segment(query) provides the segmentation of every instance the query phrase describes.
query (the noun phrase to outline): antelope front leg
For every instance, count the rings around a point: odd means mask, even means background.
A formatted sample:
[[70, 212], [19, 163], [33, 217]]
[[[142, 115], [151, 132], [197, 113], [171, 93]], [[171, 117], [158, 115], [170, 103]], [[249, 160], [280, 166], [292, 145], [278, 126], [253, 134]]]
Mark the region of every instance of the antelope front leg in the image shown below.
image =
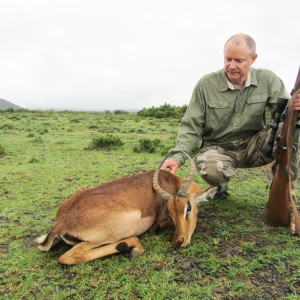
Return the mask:
[[116, 253], [122, 253], [127, 252], [131, 250], [130, 255], [131, 258], [134, 259], [144, 253], [144, 249], [137, 237], [131, 237], [126, 239], [110, 244], [104, 246], [100, 246], [87, 242], [83, 242], [78, 244], [72, 248], [59, 258], [60, 263], [69, 265], [76, 264], [83, 262], [91, 261], [101, 257]]

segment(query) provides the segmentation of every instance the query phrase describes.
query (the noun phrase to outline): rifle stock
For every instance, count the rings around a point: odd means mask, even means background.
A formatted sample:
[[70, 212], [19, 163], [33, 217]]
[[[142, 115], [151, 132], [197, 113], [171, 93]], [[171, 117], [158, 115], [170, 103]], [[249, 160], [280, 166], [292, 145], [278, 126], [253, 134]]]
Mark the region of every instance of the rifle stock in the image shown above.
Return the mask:
[[300, 90], [300, 67], [299, 69], [294, 88], [291, 93], [292, 97], [289, 102], [289, 105], [286, 117], [281, 136], [279, 138], [279, 152], [277, 160], [278, 165], [271, 184], [267, 208], [268, 208], [267, 212], [268, 218], [272, 223], [279, 225], [288, 226], [291, 224], [290, 215], [290, 209], [291, 207], [295, 217], [293, 229], [291, 226], [291, 230], [293, 234], [299, 233], [300, 227], [300, 222], [298, 212], [295, 205], [292, 193], [291, 183], [293, 175], [291, 171], [291, 159], [293, 150], [292, 146], [293, 140], [293, 134], [296, 128], [297, 116], [297, 111], [293, 110], [293, 105], [294, 97]]
[[285, 155], [281, 155], [280, 160], [283, 162], [279, 165], [278, 169], [274, 175], [271, 185], [270, 189], [268, 202], [267, 206], [267, 210], [268, 218], [271, 222], [278, 225], [287, 226], [290, 224], [290, 202], [289, 183], [287, 173], [288, 171], [284, 162], [282, 161], [287, 161], [287, 156], [285, 152]]

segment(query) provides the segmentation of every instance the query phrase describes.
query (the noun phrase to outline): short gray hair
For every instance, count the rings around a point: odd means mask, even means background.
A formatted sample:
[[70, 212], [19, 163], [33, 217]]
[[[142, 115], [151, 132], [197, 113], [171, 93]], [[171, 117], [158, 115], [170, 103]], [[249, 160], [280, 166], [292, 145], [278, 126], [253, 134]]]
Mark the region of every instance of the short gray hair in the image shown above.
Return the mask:
[[256, 53], [256, 44], [254, 40], [251, 36], [248, 35], [243, 33], [238, 33], [240, 34], [236, 34], [231, 37], [226, 41], [225, 46], [226, 46], [229, 41], [235, 40], [235, 44], [238, 45], [240, 44], [241, 40], [241, 39], [245, 41], [249, 49], [250, 55], [255, 55]]

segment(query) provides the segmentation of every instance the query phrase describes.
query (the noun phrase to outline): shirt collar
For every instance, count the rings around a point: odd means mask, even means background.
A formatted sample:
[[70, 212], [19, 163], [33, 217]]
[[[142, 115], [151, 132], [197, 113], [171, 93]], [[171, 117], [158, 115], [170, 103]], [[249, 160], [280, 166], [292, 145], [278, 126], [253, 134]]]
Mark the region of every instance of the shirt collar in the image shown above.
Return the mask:
[[[254, 72], [252, 68], [249, 71], [245, 84], [245, 87], [249, 87], [251, 85], [257, 85], [257, 80]], [[227, 78], [225, 74], [225, 69], [223, 73], [224, 75], [225, 81], [223, 83], [220, 87], [220, 91], [224, 91], [228, 89], [235, 90], [234, 86], [233, 85]]]

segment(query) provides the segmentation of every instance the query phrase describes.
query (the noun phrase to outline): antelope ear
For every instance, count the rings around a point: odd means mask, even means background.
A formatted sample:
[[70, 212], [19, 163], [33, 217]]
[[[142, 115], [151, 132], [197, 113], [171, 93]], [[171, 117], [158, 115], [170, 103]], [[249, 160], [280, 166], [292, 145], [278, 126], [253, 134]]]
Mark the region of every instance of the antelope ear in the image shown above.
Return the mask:
[[197, 204], [201, 203], [199, 202], [204, 202], [210, 200], [215, 195], [217, 191], [217, 187], [213, 187], [209, 189], [205, 192], [197, 197], [196, 200]]

